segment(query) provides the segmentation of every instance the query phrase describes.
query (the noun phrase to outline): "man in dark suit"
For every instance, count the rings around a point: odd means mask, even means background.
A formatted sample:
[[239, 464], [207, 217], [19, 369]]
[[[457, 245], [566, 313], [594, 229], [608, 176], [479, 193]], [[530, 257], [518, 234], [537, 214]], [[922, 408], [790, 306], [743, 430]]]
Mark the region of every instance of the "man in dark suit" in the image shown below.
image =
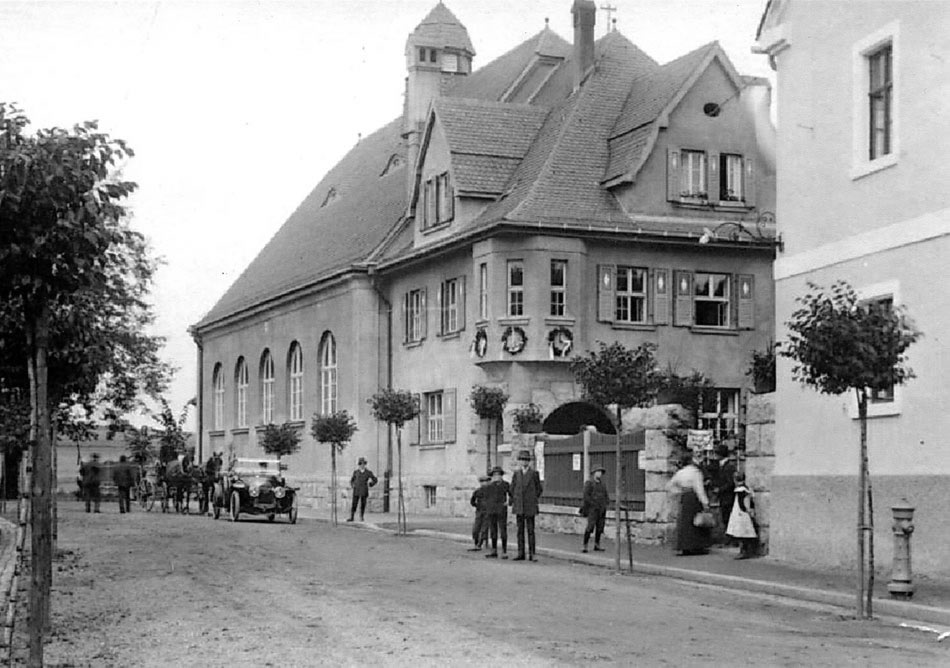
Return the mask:
[[89, 513], [93, 507], [95, 513], [99, 513], [101, 496], [100, 492], [101, 476], [101, 469], [98, 453], [93, 453], [90, 461], [83, 464], [80, 469], [85, 507], [85, 512]]
[[609, 497], [607, 489], [601, 478], [607, 469], [598, 466], [592, 472], [592, 478], [585, 483], [582, 503], [587, 519], [587, 525], [584, 532], [582, 552], [588, 552], [588, 544], [591, 534], [594, 533], [595, 539], [594, 551], [603, 551], [600, 542], [604, 532], [606, 515], [609, 504]]
[[507, 560], [507, 510], [510, 493], [509, 483], [503, 480], [504, 470], [497, 465], [491, 472], [493, 481], [486, 486], [483, 498], [489, 525], [492, 551], [485, 558], [498, 558], [497, 545], [499, 535], [501, 536], [502, 548], [502, 558]]
[[531, 453], [527, 450], [520, 450], [518, 457], [520, 467], [513, 475], [511, 486], [511, 504], [517, 519], [518, 556], [514, 560], [525, 560], [525, 533], [527, 533], [528, 557], [529, 561], [536, 561], [536, 553], [535, 518], [538, 513], [539, 500], [542, 494], [542, 485], [539, 474], [531, 465]]
[[125, 455], [121, 455], [118, 462], [113, 469], [112, 476], [118, 492], [119, 509], [120, 513], [125, 513], [130, 512], [130, 490], [134, 483], [134, 472]]
[[375, 485], [378, 481], [376, 476], [366, 466], [366, 458], [360, 457], [358, 461], [358, 467], [352, 474], [350, 483], [353, 495], [351, 509], [351, 514], [347, 521], [352, 523], [358, 504], [360, 513], [360, 521], [364, 521], [365, 509], [369, 493], [369, 488]]

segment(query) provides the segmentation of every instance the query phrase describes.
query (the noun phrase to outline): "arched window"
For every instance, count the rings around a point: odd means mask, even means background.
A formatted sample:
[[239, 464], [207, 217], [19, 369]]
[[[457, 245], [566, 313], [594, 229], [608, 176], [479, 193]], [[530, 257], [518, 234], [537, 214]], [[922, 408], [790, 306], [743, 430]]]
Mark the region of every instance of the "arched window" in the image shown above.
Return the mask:
[[289, 391], [290, 421], [297, 421], [303, 419], [303, 379], [304, 371], [302, 347], [295, 341], [291, 346], [288, 358]]
[[244, 358], [240, 357], [237, 364], [235, 373], [236, 395], [236, 425], [239, 429], [248, 427], [247, 418], [247, 400], [248, 386], [249, 382], [247, 365]]
[[222, 365], [219, 363], [215, 365], [213, 373], [213, 418], [212, 422], [214, 430], [220, 430], [224, 428], [224, 404], [225, 382]]
[[274, 391], [274, 366], [272, 357], [269, 350], [265, 350], [261, 358], [260, 371], [261, 395], [261, 422], [265, 425], [273, 423]]
[[321, 344], [320, 356], [321, 366], [320, 372], [321, 382], [321, 414], [328, 415], [337, 411], [337, 354], [335, 340], [331, 332], [326, 332], [323, 337]]

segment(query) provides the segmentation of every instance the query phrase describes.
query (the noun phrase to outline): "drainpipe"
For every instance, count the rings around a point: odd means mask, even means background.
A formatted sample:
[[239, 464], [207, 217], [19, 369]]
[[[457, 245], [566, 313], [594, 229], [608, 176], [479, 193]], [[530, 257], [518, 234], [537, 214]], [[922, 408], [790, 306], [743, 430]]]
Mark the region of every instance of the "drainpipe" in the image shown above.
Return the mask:
[[[393, 364], [392, 345], [392, 324], [393, 316], [391, 303], [381, 291], [378, 284], [378, 276], [375, 271], [375, 266], [370, 266], [368, 271], [374, 291], [385, 307], [386, 315], [386, 388], [392, 390], [392, 368]], [[384, 473], [383, 504], [383, 513], [390, 513], [391, 484], [393, 465], [393, 440], [391, 427], [387, 424], [387, 445], [386, 468]]]
[[197, 436], [197, 446], [198, 462], [204, 461], [203, 454], [203, 395], [202, 391], [203, 387], [203, 344], [199, 334], [194, 330], [192, 330], [192, 335], [197, 348], [197, 361], [198, 365], [197, 382], [197, 404], [196, 408], [197, 412], [196, 424]]

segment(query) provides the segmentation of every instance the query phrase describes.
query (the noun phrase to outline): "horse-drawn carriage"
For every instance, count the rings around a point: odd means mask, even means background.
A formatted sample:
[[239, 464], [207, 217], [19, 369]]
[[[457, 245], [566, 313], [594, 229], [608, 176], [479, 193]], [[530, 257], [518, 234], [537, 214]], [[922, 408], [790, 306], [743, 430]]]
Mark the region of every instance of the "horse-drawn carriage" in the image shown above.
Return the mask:
[[205, 492], [205, 471], [199, 467], [192, 465], [189, 457], [166, 462], [156, 461], [147, 465], [143, 465], [137, 491], [139, 502], [144, 509], [150, 511], [158, 501], [163, 513], [173, 507], [176, 512], [189, 513], [190, 498], [195, 497], [198, 501], [200, 513], [207, 512], [207, 496]]

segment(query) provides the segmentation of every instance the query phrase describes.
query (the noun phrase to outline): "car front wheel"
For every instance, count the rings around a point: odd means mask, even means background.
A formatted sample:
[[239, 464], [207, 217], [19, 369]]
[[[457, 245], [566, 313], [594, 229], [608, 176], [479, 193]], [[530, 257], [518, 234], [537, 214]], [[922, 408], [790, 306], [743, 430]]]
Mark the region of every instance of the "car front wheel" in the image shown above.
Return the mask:
[[232, 522], [238, 521], [240, 513], [240, 497], [238, 491], [233, 491], [231, 497], [230, 517]]

